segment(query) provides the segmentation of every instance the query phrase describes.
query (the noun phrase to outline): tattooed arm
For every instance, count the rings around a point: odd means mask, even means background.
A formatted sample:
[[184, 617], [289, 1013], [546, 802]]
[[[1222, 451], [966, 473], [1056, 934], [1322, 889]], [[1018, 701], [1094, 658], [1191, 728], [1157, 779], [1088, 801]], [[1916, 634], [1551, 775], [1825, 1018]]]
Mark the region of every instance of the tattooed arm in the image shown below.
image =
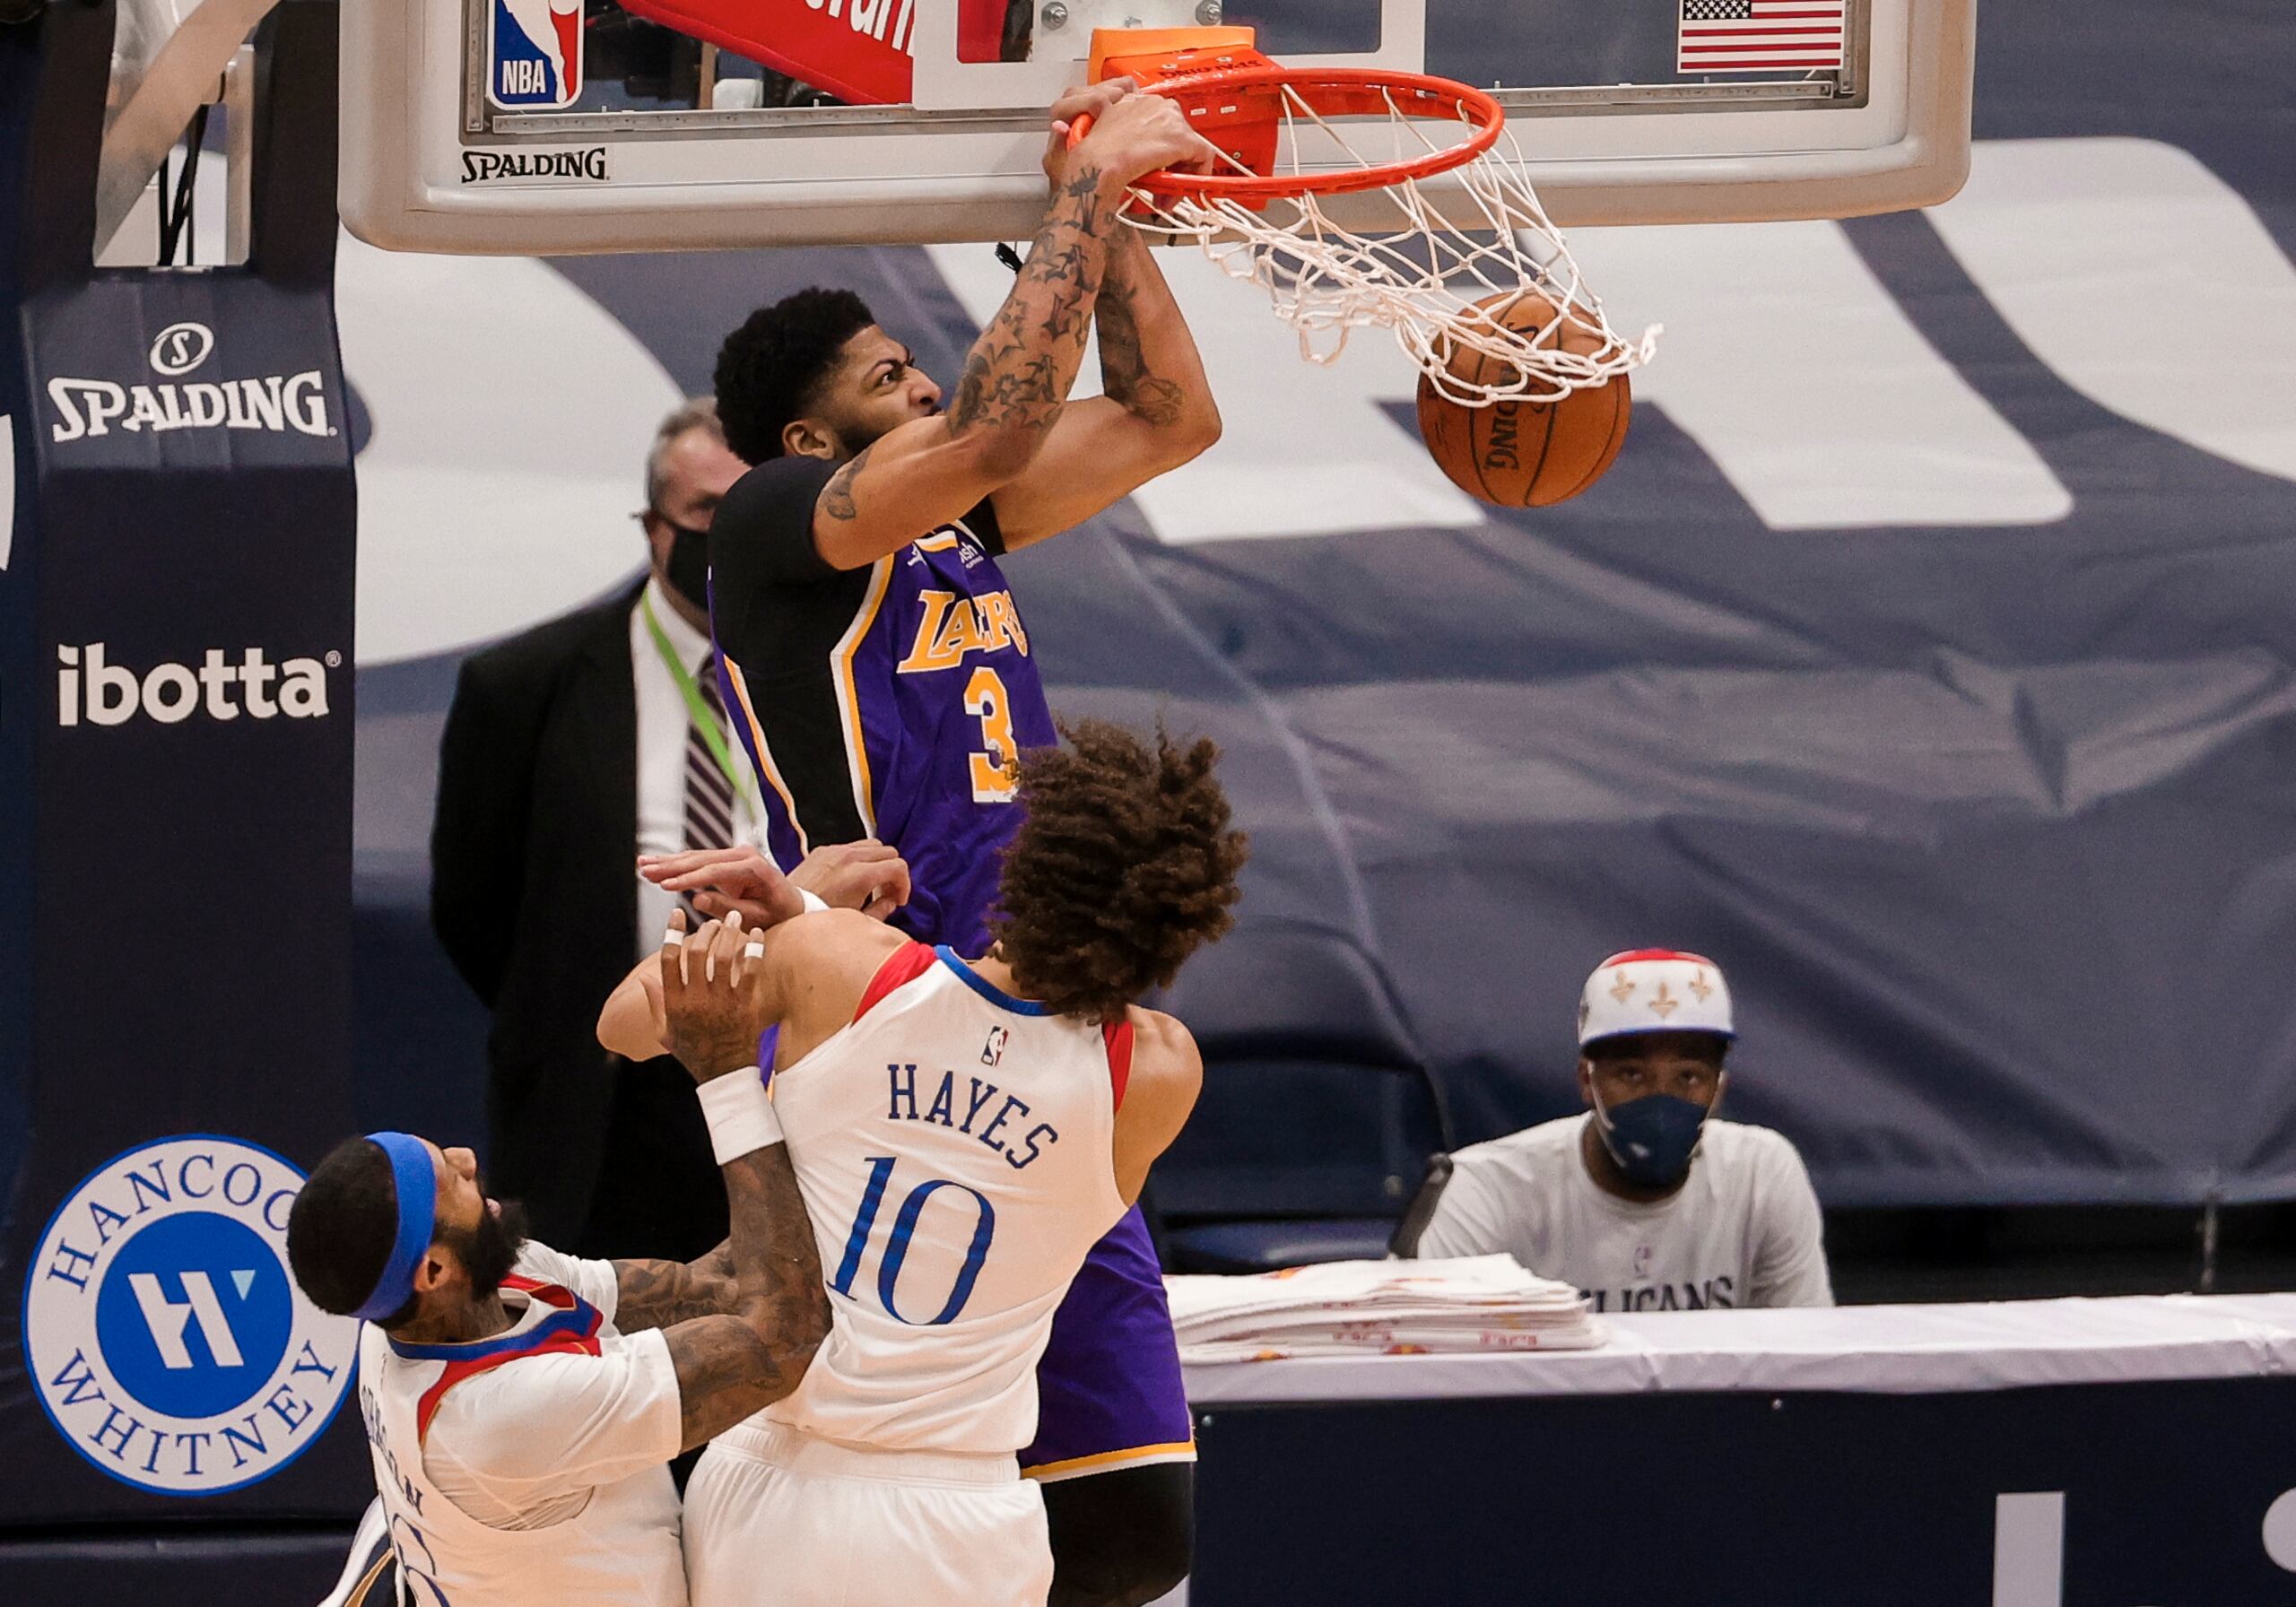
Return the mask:
[[680, 1385], [683, 1448], [698, 1446], [795, 1390], [830, 1328], [830, 1311], [814, 1241], [785, 1143], [740, 1156], [724, 1167], [733, 1216], [730, 1252], [735, 1295], [730, 1312], [691, 1316], [669, 1324], [665, 1333]]
[[[732, 1229], [722, 1253], [732, 1283], [731, 1297], [703, 1314], [688, 1314], [681, 1304], [703, 1298], [696, 1273], [715, 1257], [696, 1264], [669, 1287], [638, 1290], [640, 1305], [668, 1323], [665, 1334], [680, 1387], [683, 1447], [694, 1448], [794, 1390], [829, 1331], [831, 1318], [813, 1234], [784, 1142], [735, 1156], [723, 1165]], [[771, 972], [742, 954], [752, 934], [737, 924], [711, 922], [683, 943], [665, 944], [660, 960], [667, 1044], [700, 1082], [728, 1076], [753, 1076], [759, 1024], [778, 1010]], [[625, 1300], [632, 1281], [627, 1263], [621, 1273]]]
[[1130, 180], [1157, 169], [1200, 161], [1208, 149], [1174, 104], [1161, 98], [1127, 95], [1128, 81], [1118, 80], [1070, 98], [1054, 109], [1057, 135], [1070, 119], [1091, 111], [1095, 119], [1087, 137], [1058, 160], [1051, 202], [1033, 246], [1009, 296], [970, 351], [946, 413], [899, 426], [840, 467], [821, 493], [812, 526], [821, 557], [839, 569], [864, 567], [966, 511], [1030, 469], [1058, 421], [1078, 369], [1115, 239], [1134, 232], [1117, 220]]
[[652, 1328], [665, 1328], [699, 1317], [732, 1313], [738, 1300], [729, 1238], [700, 1259], [688, 1263], [655, 1259], [617, 1260], [612, 1263], [618, 1280], [618, 1298], [614, 1325], [624, 1333]]
[[1104, 282], [1096, 307], [1103, 395], [1070, 404], [1027, 471], [995, 493], [997, 522], [1009, 551], [1072, 527], [1123, 498], [1143, 483], [1194, 458], [1218, 439], [1222, 425], [1193, 337], [1147, 244], [1137, 230], [1119, 222], [1107, 252]]

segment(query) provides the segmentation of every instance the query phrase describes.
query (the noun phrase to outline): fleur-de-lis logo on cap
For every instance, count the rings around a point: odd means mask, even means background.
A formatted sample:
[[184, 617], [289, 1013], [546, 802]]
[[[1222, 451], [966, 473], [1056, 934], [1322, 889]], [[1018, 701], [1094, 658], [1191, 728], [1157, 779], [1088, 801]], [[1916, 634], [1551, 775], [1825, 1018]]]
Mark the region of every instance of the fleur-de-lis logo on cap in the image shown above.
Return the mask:
[[1687, 986], [1702, 1004], [1713, 993], [1712, 985], [1707, 981], [1702, 969], [1695, 971]]
[[1662, 979], [1657, 993], [1649, 1003], [1649, 1008], [1663, 1020], [1669, 1016], [1680, 1004], [1680, 1001], [1671, 995], [1665, 983]]
[[1608, 991], [1620, 1004], [1623, 1005], [1636, 990], [1638, 985], [1622, 970], [1615, 983]]

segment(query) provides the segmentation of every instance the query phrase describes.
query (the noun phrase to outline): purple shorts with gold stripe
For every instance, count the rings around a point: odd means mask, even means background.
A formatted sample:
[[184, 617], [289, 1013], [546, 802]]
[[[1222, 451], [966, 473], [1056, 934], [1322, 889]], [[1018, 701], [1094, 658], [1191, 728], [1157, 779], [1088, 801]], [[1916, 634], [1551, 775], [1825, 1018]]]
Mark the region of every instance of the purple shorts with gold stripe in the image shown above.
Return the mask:
[[1127, 1466], [1195, 1459], [1192, 1427], [1161, 1273], [1142, 1212], [1136, 1205], [1092, 1248], [1056, 1315], [1051, 1335], [1038, 1372], [1040, 1405], [1038, 1438], [1018, 1458], [1024, 1475], [1042, 1481], [1064, 1480]]

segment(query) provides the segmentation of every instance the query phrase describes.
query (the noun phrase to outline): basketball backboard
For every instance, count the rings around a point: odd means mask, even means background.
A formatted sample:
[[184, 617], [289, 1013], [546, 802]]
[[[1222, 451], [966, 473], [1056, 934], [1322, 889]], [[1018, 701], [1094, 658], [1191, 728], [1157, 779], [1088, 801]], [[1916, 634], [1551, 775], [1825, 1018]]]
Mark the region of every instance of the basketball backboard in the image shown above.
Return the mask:
[[1554, 218], [1564, 225], [1847, 216], [1935, 204], [1957, 190], [1967, 166], [1975, 0], [344, 0], [343, 215], [356, 234], [394, 249], [526, 255], [810, 243], [961, 241], [1027, 238], [1040, 214], [1043, 108], [1082, 74], [1092, 28], [1242, 24], [1257, 28], [1260, 49], [1290, 65], [1383, 66], [1439, 74], [1496, 91]]

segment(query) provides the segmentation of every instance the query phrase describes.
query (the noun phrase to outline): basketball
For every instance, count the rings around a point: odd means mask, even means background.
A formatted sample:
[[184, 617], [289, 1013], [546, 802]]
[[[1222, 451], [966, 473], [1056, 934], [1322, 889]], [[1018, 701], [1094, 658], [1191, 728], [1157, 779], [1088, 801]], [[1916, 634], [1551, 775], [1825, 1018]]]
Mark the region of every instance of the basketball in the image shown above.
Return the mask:
[[[1441, 395], [1430, 377], [1422, 377], [1417, 395], [1418, 424], [1430, 454], [1455, 484], [1483, 501], [1503, 507], [1542, 507], [1560, 503], [1587, 490], [1608, 470], [1622, 446], [1632, 409], [1629, 379], [1623, 373], [1604, 384], [1571, 392], [1558, 401], [1502, 400], [1485, 406], [1469, 406]], [[1511, 331], [1537, 332], [1555, 316], [1552, 302], [1526, 290], [1492, 297], [1476, 304]], [[1472, 350], [1455, 351], [1447, 368], [1453, 378], [1466, 385], [1488, 384], [1500, 378], [1501, 360]], [[1541, 340], [1570, 352], [1592, 354], [1602, 348], [1601, 332], [1570, 319]]]

